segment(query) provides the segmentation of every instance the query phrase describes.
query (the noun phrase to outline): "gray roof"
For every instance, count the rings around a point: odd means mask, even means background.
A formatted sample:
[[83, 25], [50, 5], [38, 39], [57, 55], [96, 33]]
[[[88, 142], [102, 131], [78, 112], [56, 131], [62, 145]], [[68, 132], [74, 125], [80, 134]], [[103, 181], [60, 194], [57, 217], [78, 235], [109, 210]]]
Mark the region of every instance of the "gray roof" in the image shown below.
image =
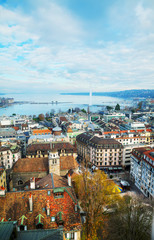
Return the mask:
[[83, 133], [79, 135], [76, 137], [77, 141], [81, 142], [85, 144], [89, 144], [102, 145], [108, 145], [114, 147], [116, 146], [117, 148], [117, 146], [123, 148], [122, 144], [117, 141], [114, 139], [113, 138], [107, 139], [95, 136], [86, 132], [84, 133]]
[[55, 131], [62, 131], [62, 129], [60, 127], [57, 126], [51, 130]]
[[32, 239], [33, 240], [46, 240], [50, 239], [55, 240], [63, 240], [63, 230], [59, 229], [44, 230], [42, 229], [40, 230], [34, 230], [22, 231], [18, 232], [18, 236], [17, 236], [16, 240], [28, 240]]
[[16, 222], [10, 221], [8, 222], [0, 222], [0, 239], [5, 240], [10, 240], [11, 238], [12, 233], [15, 227]]

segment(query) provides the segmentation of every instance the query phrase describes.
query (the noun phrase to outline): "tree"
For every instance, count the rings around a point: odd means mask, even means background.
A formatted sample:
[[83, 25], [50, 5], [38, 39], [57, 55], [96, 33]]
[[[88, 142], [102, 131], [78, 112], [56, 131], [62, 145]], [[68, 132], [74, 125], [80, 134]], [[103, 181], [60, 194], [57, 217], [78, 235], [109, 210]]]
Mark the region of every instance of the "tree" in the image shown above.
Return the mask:
[[118, 103], [115, 107], [115, 110], [118, 111], [120, 110], [120, 105]]
[[[104, 239], [102, 236], [105, 237], [106, 233], [106, 229], [108, 220], [108, 216], [104, 213], [106, 213], [106, 205], [110, 205], [116, 204], [119, 200], [119, 195], [111, 193], [115, 185], [113, 181], [108, 179], [106, 174], [104, 172], [98, 171], [93, 174], [92, 174], [86, 170], [83, 170], [83, 174], [79, 175], [74, 178], [75, 184], [75, 190], [79, 199], [81, 203], [81, 206], [83, 210], [86, 214], [86, 221], [83, 225], [83, 232], [82, 239], [86, 240], [90, 240]], [[101, 234], [101, 239], [99, 237]]]
[[44, 114], [39, 114], [38, 117], [40, 121], [43, 121], [45, 119]]
[[49, 113], [48, 111], [45, 115], [46, 118], [49, 118]]
[[152, 207], [150, 207], [150, 205], [144, 203], [143, 199], [136, 197], [125, 196], [122, 202], [118, 206], [114, 214], [111, 214], [109, 217], [108, 225], [107, 229], [108, 235], [106, 239], [115, 240], [149, 240], [151, 239], [152, 219]]
[[140, 110], [141, 110], [143, 102], [141, 100], [138, 104], [139, 111]]
[[106, 106], [106, 109], [109, 111], [113, 109], [114, 108], [110, 106]]
[[86, 110], [85, 109], [81, 109], [82, 112], [85, 113], [86, 113]]
[[51, 116], [55, 114], [55, 110], [53, 109], [51, 109], [50, 116]]

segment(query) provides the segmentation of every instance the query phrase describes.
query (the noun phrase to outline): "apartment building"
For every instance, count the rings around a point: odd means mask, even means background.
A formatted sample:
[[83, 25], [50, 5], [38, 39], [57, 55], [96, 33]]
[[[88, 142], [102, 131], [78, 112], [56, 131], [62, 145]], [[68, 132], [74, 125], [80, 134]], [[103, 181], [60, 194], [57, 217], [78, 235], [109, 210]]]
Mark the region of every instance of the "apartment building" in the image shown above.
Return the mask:
[[133, 130], [115, 131], [105, 132], [103, 133], [103, 137], [108, 138], [112, 138], [114, 139], [123, 145], [123, 163], [125, 167], [129, 169], [130, 168], [131, 160], [131, 153], [133, 149], [133, 148], [142, 147], [146, 147], [150, 146], [153, 147], [154, 143], [154, 138], [153, 133], [151, 129], [148, 129], [144, 130]]
[[131, 168], [130, 172], [131, 176], [134, 181], [135, 184], [141, 191], [145, 196], [151, 199], [153, 199], [154, 195], [154, 148], [146, 147], [142, 148], [137, 148], [133, 149], [131, 158], [132, 158], [131, 164]]
[[108, 171], [114, 171], [122, 169], [123, 163], [123, 148], [122, 144], [117, 141], [113, 139], [106, 139], [95, 136], [92, 133], [86, 132], [77, 136], [76, 141], [77, 139], [77, 150], [79, 159], [87, 163], [91, 166], [93, 165], [101, 169]]
[[0, 166], [4, 166], [7, 170], [8, 169], [12, 168], [13, 164], [19, 159], [21, 158], [21, 151], [19, 147], [20, 146], [1, 146], [0, 149]]

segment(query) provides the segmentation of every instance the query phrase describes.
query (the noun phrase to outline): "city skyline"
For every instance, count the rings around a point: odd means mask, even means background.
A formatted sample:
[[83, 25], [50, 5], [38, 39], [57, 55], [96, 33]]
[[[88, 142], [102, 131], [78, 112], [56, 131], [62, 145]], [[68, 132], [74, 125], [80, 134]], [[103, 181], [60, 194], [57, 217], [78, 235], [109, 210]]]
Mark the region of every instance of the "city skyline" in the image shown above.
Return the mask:
[[154, 47], [153, 43], [154, 39], [154, 1], [136, 0], [125, 1], [120, 0], [114, 1], [89, 0], [81, 1], [61, 0], [57, 1], [25, 0], [21, 1], [1, 0], [0, 3], [1, 21], [0, 26], [0, 48], [1, 52], [0, 57], [0, 92], [8, 94], [13, 92], [20, 93], [30, 92], [31, 93], [56, 91], [63, 92], [77, 92], [93, 90], [97, 92], [125, 90], [130, 89], [153, 89], [154, 69]]

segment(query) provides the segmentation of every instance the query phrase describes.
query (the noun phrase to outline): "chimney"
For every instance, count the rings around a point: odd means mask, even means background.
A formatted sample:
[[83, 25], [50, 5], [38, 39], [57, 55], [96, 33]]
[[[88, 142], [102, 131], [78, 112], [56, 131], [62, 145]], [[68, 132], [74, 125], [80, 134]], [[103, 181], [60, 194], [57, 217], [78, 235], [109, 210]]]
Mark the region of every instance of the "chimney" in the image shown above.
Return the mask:
[[30, 192], [29, 199], [29, 204], [30, 212], [32, 212], [33, 208], [33, 207], [32, 194]]
[[4, 187], [0, 187], [0, 196], [5, 196], [6, 190]]
[[78, 208], [77, 203], [75, 203], [75, 212], [77, 212]]
[[30, 189], [35, 189], [35, 177], [31, 178], [30, 179]]
[[46, 208], [47, 210], [47, 216], [50, 216], [50, 207], [49, 200], [47, 200]]
[[68, 185], [71, 186], [71, 176], [69, 172], [68, 175]]

